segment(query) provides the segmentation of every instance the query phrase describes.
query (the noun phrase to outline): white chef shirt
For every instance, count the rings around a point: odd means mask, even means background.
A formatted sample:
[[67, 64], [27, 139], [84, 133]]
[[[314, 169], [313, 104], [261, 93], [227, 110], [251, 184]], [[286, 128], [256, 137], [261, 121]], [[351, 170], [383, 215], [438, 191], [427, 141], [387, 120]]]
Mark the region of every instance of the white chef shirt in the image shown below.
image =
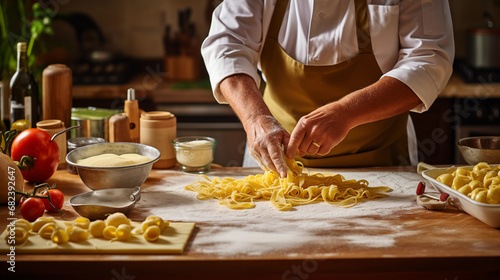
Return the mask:
[[[412, 110], [421, 113], [428, 109], [445, 86], [451, 75], [454, 55], [454, 43], [452, 23], [448, 0], [367, 0], [369, 5], [370, 25], [373, 53], [384, 75], [398, 79], [410, 87], [423, 103]], [[225, 0], [214, 11], [210, 31], [202, 46], [202, 53], [209, 74], [215, 97], [219, 103], [227, 103], [219, 89], [219, 83], [225, 78], [231, 75], [244, 73], [252, 77], [257, 85], [261, 85], [258, 70], [259, 60], [273, 12], [276, 0]], [[354, 0], [289, 0], [289, 5], [285, 14], [278, 38], [279, 43], [292, 58], [306, 65], [332, 65], [349, 59], [358, 54], [358, 47], [355, 29], [355, 20]]]

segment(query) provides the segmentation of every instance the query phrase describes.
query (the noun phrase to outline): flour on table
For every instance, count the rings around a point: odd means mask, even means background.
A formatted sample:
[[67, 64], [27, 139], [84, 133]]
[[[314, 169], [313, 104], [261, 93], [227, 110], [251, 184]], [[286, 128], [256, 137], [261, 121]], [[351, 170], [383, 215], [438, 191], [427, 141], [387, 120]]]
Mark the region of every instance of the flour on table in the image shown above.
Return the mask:
[[[403, 230], [401, 226], [394, 226], [393, 222], [388, 221], [387, 217], [396, 217], [403, 211], [420, 208], [415, 202], [415, 189], [422, 177], [414, 172], [382, 172], [378, 171], [362, 172], [340, 172], [347, 179], [367, 179], [370, 186], [389, 186], [392, 190], [387, 198], [371, 200], [363, 200], [353, 207], [349, 208], [336, 207], [323, 202], [293, 207], [292, 211], [278, 211], [267, 201], [256, 201], [256, 208], [241, 210], [233, 210], [220, 205], [217, 199], [200, 200], [196, 199], [196, 193], [184, 190], [185, 186], [197, 181], [199, 175], [191, 174], [179, 175], [177, 171], [162, 169], [163, 181], [152, 187], [147, 187], [143, 191], [141, 200], [133, 211], [146, 212], [142, 215], [157, 215], [168, 220], [201, 223], [203, 234], [197, 234], [193, 240], [190, 250], [208, 254], [225, 255], [260, 255], [270, 250], [287, 252], [294, 248], [307, 246], [319, 241], [314, 235], [319, 232], [333, 232], [328, 241], [328, 246], [356, 246], [370, 248], [392, 247], [399, 237], [417, 234], [416, 231]], [[207, 174], [209, 178], [230, 176], [238, 179], [263, 172], [259, 169], [240, 169], [228, 175], [215, 170]], [[352, 234], [357, 227], [373, 229], [373, 234]]]

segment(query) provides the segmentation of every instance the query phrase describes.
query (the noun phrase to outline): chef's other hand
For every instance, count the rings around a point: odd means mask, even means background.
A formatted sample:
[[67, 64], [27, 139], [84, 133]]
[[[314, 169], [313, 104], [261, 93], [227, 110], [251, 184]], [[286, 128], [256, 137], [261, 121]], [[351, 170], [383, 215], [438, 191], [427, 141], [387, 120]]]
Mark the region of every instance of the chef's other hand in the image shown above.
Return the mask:
[[283, 149], [286, 150], [286, 146], [290, 138], [289, 134], [274, 117], [267, 115], [259, 115], [247, 131], [248, 142], [250, 153], [252, 156], [264, 170], [270, 170], [278, 172], [283, 179], [287, 176], [287, 168], [283, 154]]
[[288, 158], [293, 158], [297, 152], [301, 158], [307, 153], [312, 155], [316, 154], [325, 155], [329, 153], [333, 148], [345, 138], [350, 128], [349, 123], [345, 115], [339, 109], [337, 103], [330, 103], [319, 108], [301, 118], [298, 122], [290, 137], [290, 141], [285, 151]]

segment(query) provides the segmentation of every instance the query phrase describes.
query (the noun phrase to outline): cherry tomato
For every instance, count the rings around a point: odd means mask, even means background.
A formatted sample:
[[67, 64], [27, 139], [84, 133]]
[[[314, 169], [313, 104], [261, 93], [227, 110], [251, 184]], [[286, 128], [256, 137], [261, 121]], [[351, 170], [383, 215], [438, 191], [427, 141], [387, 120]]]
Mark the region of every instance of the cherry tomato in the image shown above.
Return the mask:
[[50, 197], [53, 204], [56, 208], [52, 206], [47, 198], [42, 199], [43, 202], [45, 206], [45, 209], [49, 212], [56, 212], [61, 209], [64, 203], [64, 195], [61, 190], [55, 189], [51, 189], [49, 190], [44, 191], [40, 194], [43, 196], [47, 196], [47, 192], [50, 193]]
[[23, 206], [21, 205], [26, 201], [28, 197], [23, 196], [23, 197], [20, 198], [19, 202], [19, 206]]
[[45, 206], [41, 199], [32, 197], [28, 198], [28, 200], [27, 198], [21, 206], [21, 213], [24, 219], [29, 220], [27, 221], [32, 222], [43, 215], [45, 211]]
[[30, 168], [28, 167], [21, 171], [25, 180], [32, 182], [39, 183], [44, 182], [52, 176], [57, 169], [59, 161], [59, 149], [55, 141], [50, 142], [51, 136], [46, 132], [36, 128], [30, 128], [20, 133], [13, 141], [11, 149], [11, 155], [13, 160], [20, 161], [23, 156], [28, 156], [34, 159], [34, 166]]

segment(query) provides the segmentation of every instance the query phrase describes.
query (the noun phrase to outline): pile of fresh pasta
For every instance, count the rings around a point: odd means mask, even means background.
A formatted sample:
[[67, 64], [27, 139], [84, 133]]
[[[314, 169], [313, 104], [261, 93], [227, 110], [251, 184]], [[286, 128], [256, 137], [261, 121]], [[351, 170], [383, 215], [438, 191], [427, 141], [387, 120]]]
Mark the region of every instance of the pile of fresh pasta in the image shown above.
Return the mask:
[[[112, 241], [118, 241], [127, 242], [134, 235], [142, 235], [146, 241], [153, 242], [159, 239], [162, 231], [169, 226], [169, 222], [159, 217], [151, 216], [145, 219], [140, 226], [133, 227], [130, 220], [122, 213], [117, 212], [108, 216], [105, 220], [96, 220], [91, 222], [89, 219], [81, 217], [76, 219], [68, 224], [57, 221], [52, 217], [41, 217], [31, 223], [24, 219], [17, 219], [15, 222], [15, 244], [22, 245], [28, 240], [30, 235], [37, 234], [43, 238], [51, 241], [57, 244], [61, 244], [71, 242], [79, 243], [87, 240], [90, 238], [103, 238]], [[10, 236], [6, 235], [6, 240]]]
[[205, 175], [200, 175], [198, 181], [185, 187], [186, 190], [197, 192], [197, 199], [217, 198], [220, 204], [232, 209], [244, 209], [256, 207], [254, 201], [259, 200], [269, 200], [276, 209], [282, 211], [290, 210], [295, 206], [308, 204], [323, 201], [332, 205], [346, 207], [351, 207], [357, 204], [359, 200], [366, 198], [371, 199], [389, 196], [384, 193], [392, 190], [388, 187], [369, 187], [367, 180], [346, 180], [341, 174], [322, 173], [309, 174], [302, 164], [292, 159], [286, 159], [288, 173], [286, 178], [282, 178], [275, 171], [267, 171], [263, 174], [251, 175], [241, 179], [237, 179], [228, 177], [224, 178], [217, 177], [211, 180]]
[[464, 167], [459, 167], [454, 170], [452, 170], [437, 177], [436, 180], [460, 192], [474, 200], [482, 203], [493, 204], [500, 204], [500, 166], [492, 167], [488, 163], [482, 162], [475, 165], [471, 170]]

